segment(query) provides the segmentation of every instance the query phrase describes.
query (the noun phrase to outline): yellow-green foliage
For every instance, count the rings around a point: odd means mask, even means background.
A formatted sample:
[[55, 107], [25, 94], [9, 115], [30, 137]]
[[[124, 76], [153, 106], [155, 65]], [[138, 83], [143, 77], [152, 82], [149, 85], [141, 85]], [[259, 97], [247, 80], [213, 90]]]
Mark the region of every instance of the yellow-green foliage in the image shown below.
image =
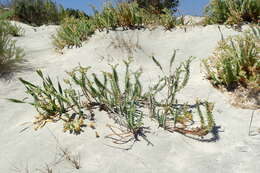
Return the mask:
[[205, 12], [207, 17], [205, 21], [205, 22], [209, 24], [218, 23], [223, 24], [240, 24], [244, 22], [251, 22], [258, 23], [260, 19], [260, 1], [258, 0], [211, 0], [210, 4], [207, 6]]
[[93, 34], [94, 30], [91, 21], [84, 17], [79, 18], [77, 19], [73, 17], [69, 17], [71, 18], [65, 18], [62, 25], [61, 26], [57, 33], [58, 34], [53, 37], [54, 39], [54, 44], [58, 49], [62, 49], [67, 46], [69, 48], [74, 46], [79, 47], [80, 47], [82, 42], [88, 39], [89, 36]]
[[19, 21], [33, 25], [39, 26], [45, 24], [59, 24], [61, 20], [60, 15], [60, 8], [54, 1], [50, 0], [13, 0], [11, 3], [11, 7], [14, 11], [14, 19], [19, 20]]
[[9, 15], [3, 14], [0, 18], [0, 77], [4, 74], [8, 73], [17, 69], [17, 65], [21, 62], [23, 55], [23, 51], [15, 46], [15, 41], [12, 40], [10, 36], [12, 35], [16, 36], [21, 34], [21, 29], [17, 26], [13, 26], [9, 21], [5, 20], [8, 16]]
[[229, 89], [232, 89], [239, 85], [247, 87], [259, 87], [260, 81], [260, 28], [253, 28], [251, 32], [247, 31], [240, 36], [234, 36], [220, 42], [213, 56], [208, 59], [204, 60], [204, 64], [207, 70], [208, 77], [214, 85], [218, 86], [219, 85], [223, 85]]
[[161, 25], [168, 29], [175, 27], [176, 23], [176, 18], [172, 16], [172, 11], [168, 9], [163, 9], [163, 13], [153, 13], [153, 10], [146, 9], [142, 8], [140, 8], [136, 2], [132, 2], [134, 3], [120, 3], [115, 7], [114, 7], [110, 4], [106, 4], [103, 9], [101, 13], [98, 13], [97, 10], [93, 19], [95, 24], [96, 24], [97, 29], [101, 29], [105, 28], [110, 29], [115, 29], [116, 27], [131, 28], [146, 27], [149, 25]]
[[[150, 112], [150, 117], [158, 120], [160, 126], [170, 131], [175, 131], [184, 134], [188, 134], [196, 136], [204, 136], [211, 132], [215, 126], [212, 112], [213, 110], [213, 104], [206, 102], [197, 101], [195, 105], [180, 104], [175, 96], [181, 90], [185, 87], [189, 79], [191, 58], [180, 64], [177, 68], [173, 69], [173, 65], [176, 53], [176, 51], [170, 61], [170, 68], [169, 75], [160, 77], [157, 84], [153, 86], [148, 86], [149, 90], [146, 92], [143, 91], [143, 84], [141, 78], [142, 70], [132, 72], [130, 68], [131, 60], [125, 62], [125, 70], [124, 75], [120, 75], [117, 70], [117, 66], [111, 65], [111, 71], [100, 74], [95, 73], [89, 74], [90, 67], [85, 67], [79, 66], [72, 71], [68, 72], [69, 78], [64, 80], [69, 89], [63, 89], [58, 81], [57, 87], [55, 87], [50, 77], [44, 77], [42, 71], [37, 71], [43, 82], [43, 86], [38, 86], [22, 79], [20, 79], [27, 89], [27, 93], [33, 97], [33, 102], [27, 102], [35, 107], [39, 114], [36, 118], [35, 124], [37, 129], [42, 127], [48, 122], [55, 122], [60, 120], [64, 121], [64, 131], [68, 130], [71, 132], [80, 133], [86, 125], [87, 119], [93, 120], [94, 116], [94, 109], [107, 112], [112, 119], [118, 124], [126, 128], [127, 132], [131, 133], [135, 140], [138, 140], [138, 136], [145, 137], [145, 129], [143, 121], [146, 112]], [[155, 63], [164, 73], [164, 69], [158, 61], [153, 57]], [[200, 122], [193, 126], [194, 120], [195, 115], [200, 118]], [[9, 99], [10, 101], [18, 103], [27, 103], [23, 100]], [[163, 98], [159, 100], [158, 95], [163, 96]], [[80, 89], [80, 91], [73, 89], [74, 87]], [[197, 108], [197, 113], [192, 109]]]
[[164, 13], [158, 14], [153, 13], [149, 10], [139, 7], [137, 3], [119, 3], [115, 8], [110, 4], [106, 4], [103, 9], [100, 13], [94, 9], [95, 13], [93, 17], [89, 18], [83, 16], [77, 19], [72, 18], [68, 18], [64, 20], [62, 25], [54, 39], [55, 46], [59, 49], [61, 49], [65, 47], [80, 46], [82, 41], [85, 41], [92, 34], [97, 30], [101, 31], [105, 29], [108, 30], [114, 30], [119, 27], [126, 29], [132, 29], [144, 27], [157, 26], [162, 25], [165, 29], [169, 30], [176, 26], [177, 24], [181, 24], [181, 19], [176, 19], [171, 13], [170, 9], [164, 9]]

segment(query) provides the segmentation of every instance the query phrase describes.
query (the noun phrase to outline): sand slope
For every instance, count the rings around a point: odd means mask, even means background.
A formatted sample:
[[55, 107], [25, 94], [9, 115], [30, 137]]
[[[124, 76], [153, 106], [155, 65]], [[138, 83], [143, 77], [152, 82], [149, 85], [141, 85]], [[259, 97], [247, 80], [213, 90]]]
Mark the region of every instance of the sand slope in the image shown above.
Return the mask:
[[[230, 105], [226, 96], [212, 87], [204, 77], [201, 66], [201, 60], [211, 55], [221, 37], [217, 25], [204, 27], [200, 26], [189, 26], [186, 31], [182, 28], [178, 28], [171, 31], [164, 31], [161, 27], [151, 31], [145, 30], [129, 31], [98, 32], [89, 39], [81, 48], [64, 50], [64, 54], [57, 54], [52, 46], [51, 35], [55, 33], [57, 26], [44, 26], [36, 28], [22, 24], [25, 29], [25, 36], [17, 39], [17, 44], [25, 49], [27, 62], [25, 65], [31, 66], [32, 70], [25, 70], [17, 74], [9, 82], [0, 80], [0, 173], [8, 173], [28, 166], [31, 172], [37, 172], [37, 169], [43, 169], [46, 164], [52, 165], [59, 156], [58, 145], [69, 150], [73, 154], [80, 153], [81, 169], [77, 170], [67, 161], [62, 161], [53, 166], [53, 172], [68, 173], [84, 173], [91, 172], [120, 173], [124, 172], [133, 173], [140, 172], [144, 173], [169, 172], [205, 173], [212, 172], [257, 173], [260, 169], [260, 134], [256, 132], [260, 125], [260, 112], [255, 112], [251, 131], [254, 136], [248, 136], [248, 129], [252, 110], [240, 109]], [[109, 141], [103, 138], [110, 132], [105, 126], [107, 122], [112, 123], [104, 113], [97, 113], [97, 130], [102, 137], [97, 139], [93, 130], [87, 128], [84, 133], [78, 136], [63, 133], [61, 124], [49, 124], [39, 131], [35, 131], [31, 128], [21, 132], [20, 131], [29, 125], [37, 113], [31, 105], [16, 104], [8, 102], [3, 98], [25, 98], [24, 88], [18, 80], [18, 76], [36, 83], [40, 81], [33, 70], [40, 68], [54, 79], [61, 79], [65, 76], [65, 72], [80, 64], [84, 66], [92, 66], [93, 71], [109, 70], [108, 63], [122, 63], [122, 59], [133, 56], [134, 60], [133, 69], [142, 68], [144, 72], [142, 79], [146, 86], [154, 81], [154, 77], [158, 76], [159, 72], [148, 56], [154, 55], [166, 67], [174, 49], [178, 49], [176, 63], [179, 63], [191, 56], [197, 57], [192, 64], [191, 71], [191, 77], [187, 87], [178, 96], [181, 101], [193, 101], [197, 98], [207, 99], [215, 103], [215, 109], [214, 113], [217, 125], [221, 126], [219, 134], [220, 139], [216, 142], [204, 143], [190, 139], [176, 133], [171, 133], [157, 128], [156, 123], [151, 123], [151, 133], [146, 136], [155, 146], [148, 145], [146, 141], [137, 142], [130, 151], [126, 151], [109, 147]], [[220, 25], [224, 37], [240, 33]], [[121, 46], [123, 43], [132, 47], [132, 52]]]

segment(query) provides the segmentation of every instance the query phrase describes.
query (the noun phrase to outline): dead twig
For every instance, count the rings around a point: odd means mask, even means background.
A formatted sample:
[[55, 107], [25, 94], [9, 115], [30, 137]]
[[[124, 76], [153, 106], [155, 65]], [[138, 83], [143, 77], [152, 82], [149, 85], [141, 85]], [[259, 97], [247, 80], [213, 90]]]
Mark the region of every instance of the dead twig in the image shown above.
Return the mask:
[[254, 112], [253, 110], [251, 115], [249, 127], [248, 135], [251, 136], [251, 127], [254, 115], [255, 110]]

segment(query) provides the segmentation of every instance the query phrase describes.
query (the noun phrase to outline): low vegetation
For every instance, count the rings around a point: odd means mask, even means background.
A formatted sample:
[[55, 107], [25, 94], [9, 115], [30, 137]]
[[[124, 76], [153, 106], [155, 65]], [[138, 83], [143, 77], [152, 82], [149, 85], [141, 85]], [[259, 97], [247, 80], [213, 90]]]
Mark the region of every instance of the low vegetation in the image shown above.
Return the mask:
[[[37, 86], [23, 79], [19, 80], [25, 85], [28, 94], [32, 96], [33, 101], [29, 102], [25, 100], [9, 99], [10, 101], [18, 103], [28, 103], [34, 106], [39, 113], [36, 117], [35, 124], [35, 129], [41, 128], [48, 122], [56, 122], [62, 120], [64, 123], [64, 131], [68, 131], [78, 134], [83, 131], [84, 127], [88, 126], [92, 128], [87, 122], [95, 119], [94, 109], [107, 112], [109, 117], [113, 119], [115, 123], [126, 129], [120, 133], [115, 132], [114, 127], [108, 124], [108, 126], [117, 138], [109, 136], [117, 143], [126, 143], [131, 140], [138, 141], [140, 136], [146, 139], [146, 128], [143, 121], [144, 117], [148, 115], [144, 112], [150, 112], [150, 117], [158, 121], [159, 126], [171, 132], [178, 132], [187, 135], [192, 135], [201, 137], [211, 133], [215, 125], [212, 113], [213, 109], [213, 103], [198, 101], [193, 105], [185, 104], [180, 104], [175, 96], [187, 84], [189, 77], [189, 69], [192, 58], [188, 59], [174, 70], [172, 65], [175, 58], [176, 51], [170, 62], [170, 75], [159, 78], [157, 84], [149, 87], [149, 90], [145, 92], [141, 80], [142, 71], [139, 70], [131, 72], [130, 68], [132, 60], [124, 61], [125, 67], [124, 76], [118, 74], [117, 66], [111, 65], [111, 71], [100, 74], [95, 73], [89, 74], [90, 67], [85, 67], [79, 66], [72, 71], [68, 72], [69, 78], [64, 80], [65, 84], [67, 85], [67, 89], [63, 89], [59, 81], [56, 88], [50, 77], [45, 77], [41, 71], [36, 71], [43, 82], [42, 86]], [[153, 57], [155, 64], [164, 72], [163, 68], [157, 60]], [[166, 98], [158, 98], [158, 94], [167, 93]], [[72, 88], [81, 88], [79, 91]], [[126, 136], [131, 138], [127, 140], [123, 138], [127, 137]], [[198, 117], [200, 121], [195, 121]], [[201, 109], [204, 107], [205, 111]]]
[[[82, 17], [77, 19], [73, 18], [66, 19], [63, 23], [56, 36], [54, 36], [54, 44], [59, 50], [65, 47], [78, 46], [80, 45], [78, 41], [82, 42], [83, 41], [87, 40], [90, 35], [94, 33], [94, 31], [98, 30], [100, 31], [107, 30], [107, 32], [110, 30], [115, 30], [121, 28], [124, 30], [129, 29], [152, 28], [156, 26], [163, 26], [167, 31], [178, 25], [184, 24], [182, 18], [177, 18], [172, 15], [172, 11], [168, 9], [163, 9], [163, 13], [157, 14], [150, 11], [146, 9], [139, 7], [136, 2], [133, 3], [119, 3], [115, 8], [110, 4], [106, 4], [101, 13], [94, 9], [94, 16], [90, 18]], [[72, 33], [71, 28], [75, 28]], [[74, 26], [78, 26], [80, 25], [79, 29]], [[71, 41], [71, 38], [74, 38], [74, 41]]]
[[[240, 87], [247, 89], [249, 93], [253, 92], [254, 97], [257, 98], [260, 91], [259, 85], [260, 85], [260, 49], [260, 28], [253, 28], [249, 31], [247, 31], [241, 35], [235, 36], [230, 37], [220, 42], [212, 57], [211, 57], [203, 61], [207, 71], [208, 78], [214, 86], [219, 87], [223, 86], [229, 90], [233, 90]], [[257, 103], [259, 108], [259, 99]]]
[[[191, 105], [187, 104], [180, 104], [176, 98], [176, 94], [182, 90], [186, 86], [189, 79], [190, 73], [190, 64], [192, 61], [193, 57], [190, 58], [183, 63], [177, 67], [174, 72], [172, 66], [175, 58], [176, 50], [169, 64], [169, 75], [165, 75], [159, 78], [158, 82], [150, 88], [149, 97], [149, 105], [151, 117], [158, 120], [159, 126], [169, 131], [174, 132], [178, 132], [182, 134], [188, 134], [200, 136], [204, 136], [211, 132], [215, 126], [215, 124], [212, 113], [213, 109], [213, 104], [206, 101], [204, 102], [197, 100], [195, 104]], [[154, 61], [162, 72], [166, 74], [161, 65], [153, 56]], [[194, 121], [196, 114], [199, 119], [199, 123]], [[201, 107], [205, 107], [205, 110], [202, 114]], [[162, 97], [163, 93], [168, 93], [163, 95], [166, 97]], [[206, 115], [206, 121], [204, 120]]]
[[14, 18], [19, 21], [29, 24], [33, 25], [38, 26], [45, 24], [59, 24], [60, 20], [60, 13], [59, 15], [60, 8], [58, 5], [51, 0], [12, 0], [10, 6], [11, 8], [14, 12]]
[[0, 20], [0, 77], [13, 71], [17, 70], [18, 67], [21, 62], [24, 55], [22, 49], [16, 47], [15, 45], [15, 41], [11, 39], [11, 35], [16, 36], [18, 36], [22, 34], [22, 30], [19, 26], [13, 25], [8, 21], [5, 19], [10, 15], [6, 13], [5, 13], [1, 15]]
[[82, 16], [88, 17], [85, 13], [79, 10], [70, 9], [70, 8], [66, 9], [52, 0], [10, 0], [3, 4], [4, 7], [7, 7], [5, 11], [9, 11], [13, 13], [13, 15], [11, 19], [35, 26], [47, 25], [52, 24], [60, 24], [63, 19], [67, 17], [72, 17], [79, 18]]
[[255, 23], [259, 23], [260, 18], [260, 4], [258, 0], [211, 0], [205, 11], [206, 17], [207, 15], [205, 22], [208, 24], [216, 24], [214, 23], [223, 24], [241, 24], [250, 22]]
[[65, 18], [63, 23], [57, 33], [57, 35], [53, 36], [54, 41], [53, 42], [56, 48], [58, 49], [62, 49], [67, 46], [69, 48], [70, 48], [74, 46], [79, 47], [82, 45], [82, 42], [88, 39], [90, 35], [92, 35], [94, 32], [93, 26], [91, 22], [86, 17], [82, 17], [78, 18], [70, 17], [69, 18]]
[[164, 8], [165, 9], [168, 9], [172, 11], [172, 12], [176, 12], [177, 11], [177, 7], [179, 4], [179, 0], [128, 0], [128, 2], [134, 2], [138, 3], [138, 5], [142, 8], [146, 8], [144, 9], [150, 10], [154, 13], [158, 13], [156, 14], [163, 13]]

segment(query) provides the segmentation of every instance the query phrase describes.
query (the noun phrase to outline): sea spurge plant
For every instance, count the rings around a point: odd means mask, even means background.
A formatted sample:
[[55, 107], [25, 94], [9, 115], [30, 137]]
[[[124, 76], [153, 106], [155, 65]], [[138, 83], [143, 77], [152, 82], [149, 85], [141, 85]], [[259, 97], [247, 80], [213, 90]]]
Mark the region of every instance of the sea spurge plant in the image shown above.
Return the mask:
[[71, 48], [72, 46], [81, 47], [83, 41], [87, 40], [94, 32], [94, 29], [92, 24], [90, 20], [89, 21], [86, 17], [78, 18], [70, 17], [65, 19], [64, 20], [60, 28], [58, 29], [57, 34], [58, 35], [53, 36], [54, 41], [53, 42], [56, 48], [61, 49], [62, 49], [65, 47]]
[[[43, 72], [37, 69], [37, 74], [42, 80], [42, 86], [38, 86], [31, 83], [21, 78], [19, 79], [27, 89], [27, 94], [32, 95], [33, 101], [20, 100], [14, 99], [9, 99], [10, 101], [18, 103], [27, 103], [35, 107], [38, 113], [38, 114], [35, 118], [34, 124], [36, 130], [43, 127], [47, 122], [56, 122], [62, 120], [65, 122], [64, 129], [69, 129], [71, 132], [80, 133], [81, 129], [77, 128], [74, 124], [75, 122], [84, 118], [82, 107], [82, 103], [80, 101], [79, 94], [73, 89], [63, 89], [58, 81], [57, 87], [55, 87], [50, 77], [44, 77]], [[70, 127], [67, 127], [67, 124], [70, 124]]]
[[[206, 70], [207, 77], [214, 86], [223, 90], [231, 91], [235, 91], [234, 98], [239, 97], [239, 101], [234, 100], [233, 103], [238, 106], [246, 108], [259, 109], [259, 99], [258, 97], [260, 89], [259, 87], [260, 81], [260, 41], [260, 28], [252, 28], [251, 31], [247, 31], [241, 35], [237, 36], [233, 36], [221, 41], [212, 56], [207, 59], [203, 60], [204, 65]], [[241, 96], [236, 96], [236, 94], [239, 95]]]
[[152, 26], [162, 26], [166, 29], [169, 30], [177, 25], [181, 24], [180, 20], [173, 16], [169, 9], [165, 9], [163, 13], [157, 14], [151, 12], [154, 10], [149, 10], [139, 7], [136, 2], [130, 3], [118, 3], [116, 7], [109, 3], [105, 4], [102, 11], [100, 12], [93, 8], [94, 12], [93, 17], [89, 18], [84, 16], [76, 19], [72, 17], [66, 18], [57, 33], [54, 37], [54, 44], [58, 49], [62, 49], [65, 47], [74, 47], [72, 46], [80, 47], [82, 42], [87, 40], [94, 32], [96, 30], [102, 31], [105, 30], [108, 32], [110, 30], [115, 30], [118, 28], [123, 28], [123, 30], [130, 29], [150, 28]]
[[60, 15], [60, 10], [61, 10], [60, 6], [55, 3], [54, 1], [50, 0], [12, 0], [11, 3], [11, 7], [14, 11], [14, 18], [19, 21], [33, 25], [39, 26], [45, 24], [59, 24], [61, 20]]
[[[183, 63], [182, 63], [173, 71], [173, 63], [176, 55], [176, 51], [175, 51], [170, 61], [169, 66], [169, 75], [165, 75], [159, 79], [158, 83], [157, 83], [152, 87], [150, 87], [150, 92], [148, 93], [149, 99], [149, 106], [151, 117], [158, 120], [159, 126], [169, 131], [174, 132], [178, 132], [187, 135], [191, 135], [204, 136], [211, 132], [215, 124], [214, 120], [212, 116], [213, 107], [211, 103], [206, 102], [197, 102], [195, 105], [183, 104], [178, 103], [176, 96], [176, 94], [182, 90], [187, 84], [190, 74], [190, 64], [192, 61], [193, 57], [191, 57]], [[164, 74], [166, 74], [161, 64], [153, 57], [152, 59], [162, 72]], [[195, 124], [194, 117], [198, 117], [200, 120], [200, 124]], [[202, 113], [200, 107], [205, 106], [206, 111]], [[207, 117], [207, 124], [205, 124], [204, 117]], [[161, 93], [166, 93], [164, 98]], [[193, 110], [197, 107], [197, 113]]]
[[[101, 77], [94, 73], [91, 75], [88, 74], [88, 68], [80, 67], [75, 68], [73, 71], [68, 73], [74, 83], [80, 87], [85, 98], [87, 102], [87, 107], [90, 107], [94, 105], [99, 107], [102, 110], [106, 111], [112, 115], [112, 117], [117, 123], [126, 127], [134, 134], [140, 131], [138, 130], [142, 125], [142, 113], [138, 109], [138, 104], [142, 98], [142, 87], [139, 79], [141, 74], [140, 70], [132, 73], [129, 70], [130, 61], [125, 61], [125, 74], [123, 79], [120, 79], [116, 66], [111, 65], [111, 72], [103, 72]], [[120, 81], [124, 81], [124, 85], [120, 85]]]
[[[166, 72], [163, 67], [155, 57], [151, 58], [163, 74], [154, 85], [150, 86], [148, 91], [144, 92], [141, 80], [142, 70], [132, 71], [131, 66], [132, 59], [124, 61], [125, 69], [122, 75], [118, 70], [118, 65], [110, 65], [112, 71], [106, 71], [99, 73], [90, 73], [90, 67], [85, 67], [79, 66], [67, 73], [70, 77], [63, 80], [69, 88], [63, 89], [60, 83], [55, 87], [50, 77], [44, 77], [42, 71], [37, 71], [43, 82], [42, 88], [22, 79], [20, 79], [27, 89], [27, 93], [31, 95], [34, 99], [31, 103], [24, 100], [8, 99], [14, 102], [21, 103], [28, 103], [34, 106], [39, 114], [35, 119], [36, 129], [42, 127], [48, 122], [55, 122], [61, 120], [64, 122], [64, 131], [68, 131], [76, 133], [80, 133], [83, 127], [87, 126], [86, 121], [88, 117], [91, 121], [95, 116], [93, 109], [99, 109], [99, 111], [105, 111], [114, 122], [122, 128], [119, 128], [112, 125], [108, 125], [113, 134], [106, 136], [116, 143], [124, 144], [132, 140], [138, 141], [140, 136], [150, 143], [146, 138], [145, 134], [148, 129], [145, 125], [143, 119], [148, 115], [144, 112], [149, 112], [151, 118], [157, 120], [160, 127], [172, 132], [178, 132], [187, 135], [204, 136], [213, 131], [215, 124], [212, 113], [213, 109], [213, 105], [206, 101], [198, 101], [193, 105], [187, 103], [179, 104], [176, 94], [182, 90], [187, 85], [190, 74], [190, 67], [193, 57], [188, 59], [175, 68], [172, 68], [176, 54], [176, 50], [169, 63], [169, 72]], [[73, 89], [79, 87], [80, 91]]]
[[209, 24], [217, 23], [232, 24], [240, 24], [244, 22], [252, 22], [257, 23], [259, 22], [260, 10], [260, 4], [258, 0], [211, 0], [210, 4], [206, 7], [206, 11], [205, 12], [207, 16], [205, 22]]
[[247, 87], [255, 87], [259, 86], [260, 78], [259, 73], [260, 75], [260, 61], [259, 63], [260, 55], [259, 56], [260, 48], [260, 28], [252, 28], [252, 30], [244, 33], [243, 35], [230, 37], [220, 42], [219, 45], [211, 58], [204, 60], [204, 64], [207, 71], [208, 77], [216, 87], [222, 85], [229, 89], [233, 89], [240, 85]]
[[20, 29], [17, 27], [13, 26], [10, 22], [6, 20], [6, 17], [8, 17], [8, 15], [4, 15], [0, 17], [0, 78], [4, 76], [4, 75], [17, 70], [23, 60], [22, 58], [24, 55], [23, 50], [20, 48], [16, 47], [15, 43], [16, 43], [13, 39], [12, 41], [11, 35], [19, 35], [20, 33]]
[[128, 27], [132, 28], [137, 27], [141, 27], [142, 25], [144, 16], [147, 15], [147, 11], [139, 7], [137, 3], [119, 3], [117, 9], [117, 13], [119, 24], [119, 26], [126, 27], [126, 28]]
[[116, 10], [112, 5], [113, 4], [108, 3], [103, 7], [103, 10], [100, 14], [95, 8], [93, 8], [94, 12], [93, 20], [93, 24], [95, 27], [95, 29], [97, 29], [101, 31], [106, 28], [107, 29], [114, 29], [118, 26], [118, 22]]
[[160, 15], [160, 25], [161, 25], [167, 30], [169, 30], [175, 27], [178, 22], [177, 22], [178, 20], [174, 17], [172, 15], [172, 11], [169, 9], [163, 9], [163, 11], [164, 13]]

